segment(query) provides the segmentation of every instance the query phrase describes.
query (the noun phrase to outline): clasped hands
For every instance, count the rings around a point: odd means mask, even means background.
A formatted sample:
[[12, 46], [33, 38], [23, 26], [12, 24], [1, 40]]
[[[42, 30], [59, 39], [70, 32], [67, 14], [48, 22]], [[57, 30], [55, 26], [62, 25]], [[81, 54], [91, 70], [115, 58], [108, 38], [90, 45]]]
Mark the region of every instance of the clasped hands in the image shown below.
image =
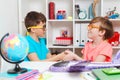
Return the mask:
[[63, 59], [62, 57], [63, 61], [69, 61], [74, 60], [78, 61], [79, 60], [84, 60], [76, 54], [69, 50], [65, 50], [62, 54], [64, 54]]

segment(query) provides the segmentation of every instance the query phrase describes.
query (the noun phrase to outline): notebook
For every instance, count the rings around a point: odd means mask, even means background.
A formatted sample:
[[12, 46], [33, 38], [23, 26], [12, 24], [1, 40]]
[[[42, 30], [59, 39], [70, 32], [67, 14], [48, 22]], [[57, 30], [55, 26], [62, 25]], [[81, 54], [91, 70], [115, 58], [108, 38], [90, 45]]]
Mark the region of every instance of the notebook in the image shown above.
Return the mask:
[[120, 74], [116, 74], [110, 75], [106, 74], [101, 70], [103, 69], [93, 69], [92, 72], [98, 79], [99, 80], [120, 80]]

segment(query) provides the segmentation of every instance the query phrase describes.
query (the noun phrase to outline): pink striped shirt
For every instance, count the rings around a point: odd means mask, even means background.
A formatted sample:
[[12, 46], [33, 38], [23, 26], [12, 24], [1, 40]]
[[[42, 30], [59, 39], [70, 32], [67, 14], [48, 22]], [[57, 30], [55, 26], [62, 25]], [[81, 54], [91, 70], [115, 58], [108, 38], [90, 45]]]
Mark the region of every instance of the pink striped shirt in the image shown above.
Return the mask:
[[104, 41], [101, 43], [101, 44], [95, 47], [92, 47], [92, 42], [90, 42], [86, 43], [84, 49], [81, 50], [83, 51], [81, 51], [83, 55], [83, 58], [86, 60], [96, 61], [95, 60], [98, 55], [104, 55], [106, 57], [105, 62], [110, 62], [112, 59], [112, 55], [113, 51], [112, 47], [108, 42]]

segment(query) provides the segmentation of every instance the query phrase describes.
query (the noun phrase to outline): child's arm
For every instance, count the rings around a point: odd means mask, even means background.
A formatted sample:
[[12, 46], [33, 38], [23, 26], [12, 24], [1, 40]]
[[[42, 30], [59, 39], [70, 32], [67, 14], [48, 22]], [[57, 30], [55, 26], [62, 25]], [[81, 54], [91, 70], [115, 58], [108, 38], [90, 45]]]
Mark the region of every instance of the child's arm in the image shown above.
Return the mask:
[[76, 54], [69, 50], [66, 50], [65, 53], [67, 54], [64, 58], [63, 60], [67, 61], [72, 60], [84, 60]]
[[48, 52], [47, 59], [43, 60], [40, 60], [36, 54], [37, 53], [32, 53], [28, 55], [28, 57], [30, 60], [31, 61], [42, 61], [40, 62], [49, 61], [56, 61], [63, 60], [63, 59], [66, 54], [63, 52], [57, 55], [52, 56], [50, 52], [49, 54]]
[[39, 61], [39, 59], [37, 55], [35, 54], [37, 53], [31, 53], [27, 55], [29, 56], [28, 57], [30, 61]]
[[63, 59], [66, 54], [64, 53], [59, 54], [57, 55], [53, 55], [55, 56], [50, 55], [50, 54], [49, 52], [47, 56], [48, 56], [50, 57], [44, 60], [40, 60], [36, 54], [37, 53], [32, 53], [28, 55], [28, 57], [30, 61], [42, 61], [40, 62], [49, 61], [56, 61], [63, 60]]
[[[51, 58], [49, 58], [50, 61], [59, 61], [59, 60], [69, 61], [69, 60], [82, 60], [82, 58], [79, 57], [79, 56], [73, 53], [72, 51], [69, 50], [65, 50], [64, 52], [60, 53], [58, 55], [55, 56], [51, 56]], [[50, 56], [50, 55], [49, 56]]]
[[102, 55], [98, 55], [95, 60], [94, 62], [104, 62], [106, 58], [106, 56]]
[[56, 55], [51, 55], [51, 53], [48, 53], [47, 58], [48, 61], [58, 61], [63, 60], [63, 59], [66, 55], [66, 53], [64, 52], [62, 52]]
[[41, 62], [46, 61], [53, 61], [66, 60], [66, 61], [71, 60], [82, 60], [82, 58], [81, 58], [75, 54], [71, 51], [69, 50], [67, 50], [57, 55], [52, 56], [49, 52], [47, 56], [47, 59], [43, 60], [40, 60], [36, 54], [37, 53], [32, 53], [28, 55], [28, 57], [30, 60], [31, 61], [43, 61]]
[[51, 53], [50, 53], [47, 54], [47, 59], [51, 58], [55, 56], [57, 55], [55, 54], [52, 55]]

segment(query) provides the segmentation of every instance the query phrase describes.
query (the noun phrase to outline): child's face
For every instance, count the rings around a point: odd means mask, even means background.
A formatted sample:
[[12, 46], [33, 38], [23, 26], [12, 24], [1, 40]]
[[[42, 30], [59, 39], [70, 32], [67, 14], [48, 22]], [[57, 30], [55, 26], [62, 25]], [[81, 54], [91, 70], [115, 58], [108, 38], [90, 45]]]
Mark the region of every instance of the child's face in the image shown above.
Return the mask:
[[92, 23], [94, 24], [89, 24], [88, 27], [88, 38], [93, 39], [93, 40], [98, 37], [99, 37], [100, 32], [99, 34], [100, 31], [99, 30], [100, 26], [99, 28], [99, 23]]
[[36, 35], [36, 36], [40, 37], [44, 37], [45, 36], [46, 28], [44, 27], [45, 23], [41, 22], [36, 26], [38, 27], [34, 28], [34, 32]]

